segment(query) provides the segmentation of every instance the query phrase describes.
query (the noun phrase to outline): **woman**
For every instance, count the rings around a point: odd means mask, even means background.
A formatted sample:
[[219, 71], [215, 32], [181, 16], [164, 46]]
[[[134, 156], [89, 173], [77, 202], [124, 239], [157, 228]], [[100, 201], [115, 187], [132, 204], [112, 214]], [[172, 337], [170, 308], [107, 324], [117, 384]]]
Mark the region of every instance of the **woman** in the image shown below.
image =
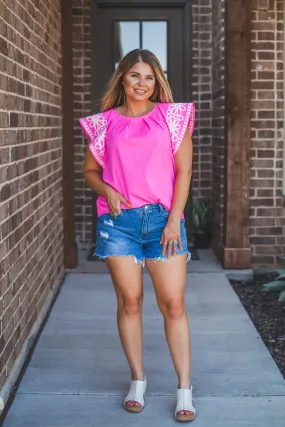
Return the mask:
[[150, 51], [137, 49], [127, 54], [121, 61], [113, 75], [102, 101], [101, 113], [80, 119], [80, 123], [89, 143], [84, 164], [84, 176], [87, 183], [99, 196], [97, 200], [98, 219], [96, 233], [96, 255], [105, 260], [115, 289], [118, 305], [117, 317], [119, 334], [130, 369], [132, 379], [129, 392], [124, 401], [125, 410], [139, 413], [143, 408], [147, 382], [143, 367], [142, 344], [142, 304], [143, 300], [142, 269], [145, 264], [152, 279], [159, 307], [164, 318], [165, 334], [178, 378], [177, 397], [175, 416], [180, 421], [194, 420], [196, 410], [193, 405], [190, 372], [190, 344], [189, 325], [184, 303], [184, 290], [186, 278], [186, 262], [191, 258], [187, 248], [187, 239], [183, 212], [188, 196], [192, 170], [192, 135], [194, 127], [195, 107], [193, 103], [173, 103], [171, 90], [158, 60]]

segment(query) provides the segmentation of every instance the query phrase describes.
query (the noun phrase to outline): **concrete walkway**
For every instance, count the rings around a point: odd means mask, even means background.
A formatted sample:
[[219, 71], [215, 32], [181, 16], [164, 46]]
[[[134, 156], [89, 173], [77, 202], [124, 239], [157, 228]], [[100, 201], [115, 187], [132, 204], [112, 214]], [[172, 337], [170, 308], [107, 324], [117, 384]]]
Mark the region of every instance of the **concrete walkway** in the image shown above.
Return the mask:
[[[108, 274], [72, 273], [67, 276], [44, 329], [2, 427], [120, 427], [134, 426], [141, 427], [168, 427], [180, 425], [174, 418], [176, 377], [164, 335], [162, 317], [157, 307], [154, 293], [149, 275], [144, 273], [144, 360], [148, 383], [146, 406], [141, 414], [131, 414], [123, 409], [122, 403], [129, 386], [129, 370], [118, 336], [116, 325], [116, 297]], [[285, 381], [223, 272], [189, 273], [187, 277], [186, 304], [190, 320], [192, 352], [192, 381], [197, 415], [193, 425], [197, 427], [285, 427]]]

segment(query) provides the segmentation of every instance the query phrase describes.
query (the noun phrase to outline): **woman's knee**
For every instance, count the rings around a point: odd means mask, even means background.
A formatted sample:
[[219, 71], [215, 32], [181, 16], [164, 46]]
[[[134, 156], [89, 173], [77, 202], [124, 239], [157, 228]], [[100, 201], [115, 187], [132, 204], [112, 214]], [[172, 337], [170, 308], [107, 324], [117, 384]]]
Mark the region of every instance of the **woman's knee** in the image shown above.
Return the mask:
[[136, 315], [140, 313], [142, 308], [143, 298], [142, 296], [129, 296], [127, 297], [123, 297], [119, 299], [118, 304], [119, 310], [124, 312], [125, 314], [130, 315]]
[[184, 314], [185, 313], [185, 309], [184, 300], [180, 298], [176, 298], [178, 299], [173, 299], [167, 302], [160, 302], [159, 305], [160, 310], [164, 317], [167, 317], [173, 319], [181, 318]]

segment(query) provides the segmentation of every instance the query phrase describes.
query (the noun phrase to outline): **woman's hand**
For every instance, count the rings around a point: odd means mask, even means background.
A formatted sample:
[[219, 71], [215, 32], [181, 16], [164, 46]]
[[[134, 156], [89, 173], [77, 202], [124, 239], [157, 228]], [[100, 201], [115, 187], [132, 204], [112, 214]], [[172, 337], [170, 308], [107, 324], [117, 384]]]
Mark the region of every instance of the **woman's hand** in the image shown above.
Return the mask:
[[111, 187], [109, 187], [106, 193], [106, 198], [109, 208], [110, 213], [116, 213], [118, 216], [121, 212], [121, 208], [120, 207], [121, 203], [125, 204], [126, 206], [131, 207], [131, 204], [125, 199], [123, 195], [115, 190]]
[[[180, 231], [180, 218], [179, 220], [166, 222], [167, 223], [163, 230], [160, 242], [163, 245], [162, 250], [162, 255], [165, 255], [166, 249], [168, 252], [168, 258], [172, 257], [171, 256], [172, 251], [173, 249], [173, 255], [176, 256], [176, 253], [177, 245], [179, 245], [179, 249], [182, 250], [182, 245]], [[177, 243], [172, 245], [168, 245], [169, 242], [179, 242]]]

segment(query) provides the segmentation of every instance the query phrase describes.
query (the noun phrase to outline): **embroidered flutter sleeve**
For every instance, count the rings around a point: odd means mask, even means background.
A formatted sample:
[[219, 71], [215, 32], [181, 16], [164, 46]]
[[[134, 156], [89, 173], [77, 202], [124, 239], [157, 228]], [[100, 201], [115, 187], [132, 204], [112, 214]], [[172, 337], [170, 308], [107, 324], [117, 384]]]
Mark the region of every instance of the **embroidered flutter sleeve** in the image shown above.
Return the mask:
[[195, 116], [195, 103], [173, 103], [168, 105], [165, 113], [165, 117], [170, 133], [171, 137], [171, 141], [173, 154], [177, 152], [182, 142], [187, 128], [189, 128], [191, 136], [192, 136], [194, 130]]
[[99, 113], [90, 116], [79, 119], [80, 126], [84, 132], [85, 136], [90, 140], [89, 148], [93, 156], [104, 169], [106, 165], [106, 145], [105, 143], [106, 139], [107, 125], [108, 123], [104, 113]]

